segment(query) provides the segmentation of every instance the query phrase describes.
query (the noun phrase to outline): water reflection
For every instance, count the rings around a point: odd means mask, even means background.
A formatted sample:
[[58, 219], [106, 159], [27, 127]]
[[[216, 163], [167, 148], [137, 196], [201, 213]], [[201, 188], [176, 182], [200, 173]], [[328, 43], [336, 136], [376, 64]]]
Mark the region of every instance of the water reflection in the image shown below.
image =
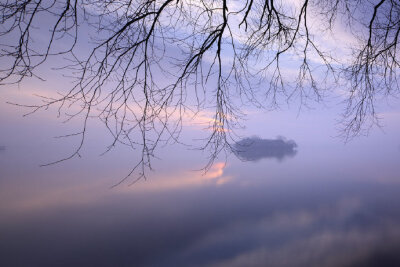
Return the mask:
[[2, 234], [0, 249], [4, 254], [0, 259], [2, 266], [232, 266], [396, 266], [400, 263], [400, 196], [396, 192], [398, 187], [374, 184], [335, 183], [327, 184], [318, 181], [311, 186], [303, 186], [291, 191], [285, 183], [274, 186], [256, 183], [244, 187], [235, 183], [222, 187], [207, 185], [202, 187], [176, 188], [167, 191], [130, 194], [118, 191], [106, 197], [99, 197], [95, 202], [49, 207], [9, 218], [5, 218], [0, 223]]
[[[0, 140], [7, 140], [0, 161], [0, 266], [219, 266], [270, 266], [274, 267], [305, 266], [331, 267], [344, 266], [400, 266], [400, 164], [397, 150], [392, 147], [397, 144], [400, 130], [391, 135], [374, 139], [360, 139], [358, 146], [353, 143], [343, 147], [331, 140], [316, 142], [314, 118], [313, 123], [300, 125], [311, 125], [309, 133], [287, 133], [301, 144], [301, 153], [297, 154], [297, 143], [282, 138], [272, 139], [247, 138], [234, 145], [241, 161], [233, 157], [226, 163], [217, 161], [207, 173], [189, 171], [201, 168], [203, 158], [198, 152], [176, 147], [166, 147], [159, 166], [155, 163], [155, 172], [148, 180], [139, 182], [132, 186], [122, 185], [113, 189], [108, 189], [125, 175], [131, 163], [132, 154], [122, 149], [98, 158], [96, 147], [107, 138], [96, 133], [96, 139], [86, 152], [95, 154], [94, 159], [81, 158], [45, 168], [37, 166], [59, 155], [70, 143], [52, 148], [48, 145], [48, 137], [40, 139], [39, 122], [32, 121], [24, 128], [7, 132], [12, 127], [6, 127], [0, 133]], [[278, 163], [274, 160], [266, 162], [260, 159], [283, 159], [297, 155], [293, 159]], [[0, 120], [13, 117], [3, 116]], [[27, 137], [25, 132], [34, 133]], [[35, 136], [33, 129], [39, 130]]]
[[234, 144], [234, 149], [235, 153], [240, 159], [248, 161], [257, 161], [264, 158], [275, 158], [280, 161], [287, 157], [292, 157], [296, 155], [297, 151], [297, 144], [292, 140], [287, 140], [283, 137], [279, 137], [276, 139], [262, 139], [258, 137], [249, 137], [239, 141]]

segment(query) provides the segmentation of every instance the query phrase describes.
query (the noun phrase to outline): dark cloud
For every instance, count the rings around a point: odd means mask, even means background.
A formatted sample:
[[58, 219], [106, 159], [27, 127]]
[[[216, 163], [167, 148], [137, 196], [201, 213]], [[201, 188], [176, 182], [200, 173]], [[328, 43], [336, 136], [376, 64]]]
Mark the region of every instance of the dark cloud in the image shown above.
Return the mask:
[[1, 145], [0, 146], [0, 152], [2, 152], [6, 150], [6, 147]]
[[292, 140], [287, 140], [283, 137], [279, 137], [276, 139], [262, 139], [258, 137], [249, 137], [235, 143], [233, 147], [234, 147], [234, 152], [240, 159], [248, 161], [257, 161], [263, 158], [275, 158], [281, 160], [286, 157], [292, 157], [296, 155], [297, 151], [297, 144]]

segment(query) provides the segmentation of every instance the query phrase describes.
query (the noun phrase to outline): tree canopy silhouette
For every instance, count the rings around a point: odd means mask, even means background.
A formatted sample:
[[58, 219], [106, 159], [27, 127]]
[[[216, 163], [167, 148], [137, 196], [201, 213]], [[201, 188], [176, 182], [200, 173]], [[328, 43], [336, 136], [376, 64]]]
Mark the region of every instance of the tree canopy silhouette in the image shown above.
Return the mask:
[[[188, 113], [195, 115], [205, 109], [212, 110], [213, 116], [207, 128], [211, 131], [202, 148], [210, 150], [210, 164], [221, 151], [234, 149], [230, 144], [243, 115], [241, 107], [248, 104], [261, 108], [277, 107], [282, 100], [297, 99], [304, 102], [309, 98], [321, 100], [329, 88], [339, 85], [348, 90], [347, 107], [344, 111], [344, 136], [351, 137], [358, 134], [371, 123], [376, 123], [375, 98], [398, 93], [398, 40], [400, 29], [400, 2], [392, 0], [249, 0], [245, 1], [189, 0], [0, 0], [1, 71], [0, 84], [18, 83], [28, 77], [38, 77], [37, 68], [53, 57], [61, 57], [65, 60], [64, 71], [69, 71], [73, 84], [60, 98], [43, 97], [42, 105], [29, 105], [33, 112], [58, 104], [60, 113], [74, 105], [80, 110], [64, 116], [74, 117], [82, 116], [82, 130], [74, 134], [82, 137], [75, 152], [63, 160], [78, 156], [84, 142], [88, 118], [94, 116], [102, 120], [114, 138], [108, 149], [119, 143], [141, 149], [143, 157], [133, 169], [144, 175], [146, 169], [151, 167], [151, 159], [159, 142], [177, 142], [182, 129], [182, 118]], [[334, 54], [325, 37], [337, 30], [336, 24], [345, 25], [358, 43], [352, 45], [352, 54], [342, 59]]]

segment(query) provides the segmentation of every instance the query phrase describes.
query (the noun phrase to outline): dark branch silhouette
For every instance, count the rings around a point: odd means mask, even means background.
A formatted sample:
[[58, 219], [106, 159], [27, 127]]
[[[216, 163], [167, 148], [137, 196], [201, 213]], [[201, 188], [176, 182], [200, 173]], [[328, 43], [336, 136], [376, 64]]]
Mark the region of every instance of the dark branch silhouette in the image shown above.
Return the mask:
[[[66, 64], [62, 70], [69, 72], [74, 83], [60, 98], [42, 97], [42, 105], [16, 105], [29, 108], [31, 113], [54, 106], [69, 119], [79, 117], [82, 121], [81, 131], [65, 136], [78, 135], [80, 140], [74, 154], [51, 164], [78, 156], [85, 140], [88, 118], [96, 117], [103, 121], [115, 141], [107, 146], [106, 152], [120, 143], [141, 150], [141, 157], [127, 177], [136, 170], [142, 178], [151, 167], [151, 160], [159, 143], [179, 142], [183, 119], [189, 112], [193, 116], [204, 110], [212, 110], [213, 116], [206, 129], [210, 131], [201, 148], [210, 151], [208, 168], [220, 153], [231, 151], [236, 139], [235, 133], [243, 117], [242, 106], [250, 104], [260, 108], [275, 108], [280, 102], [295, 98], [304, 103], [309, 99], [321, 100], [330, 83], [344, 84], [348, 91], [347, 107], [344, 113], [345, 123], [343, 134], [347, 137], [355, 136], [377, 120], [374, 104], [377, 96], [398, 94], [399, 89], [397, 79], [398, 62], [397, 47], [400, 28], [400, 3], [393, 0], [369, 1], [345, 0], [302, 0], [295, 6], [293, 1], [253, 0], [242, 1], [186, 0], [120, 0], [115, 1], [95, 0], [0, 0], [1, 42], [1, 55], [0, 84], [19, 83], [27, 77], [39, 77], [36, 70], [51, 57], [63, 57]], [[323, 49], [317, 37], [334, 30], [335, 21], [339, 18], [347, 23], [358, 39], [359, 47], [354, 47], [351, 62], [342, 62]], [[314, 16], [324, 17], [317, 30], [312, 22]], [[288, 67], [295, 70], [296, 75], [287, 71]], [[81, 49], [90, 51], [82, 54]]]

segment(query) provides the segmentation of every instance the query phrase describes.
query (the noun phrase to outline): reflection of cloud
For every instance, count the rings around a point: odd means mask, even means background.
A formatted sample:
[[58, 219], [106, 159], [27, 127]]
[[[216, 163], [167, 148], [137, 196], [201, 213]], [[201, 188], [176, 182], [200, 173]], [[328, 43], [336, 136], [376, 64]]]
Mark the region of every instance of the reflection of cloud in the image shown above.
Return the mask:
[[221, 162], [217, 162], [219, 163], [215, 163], [211, 168], [204, 176], [207, 179], [214, 179], [222, 176], [223, 175], [223, 171], [225, 166], [225, 163]]
[[[223, 132], [229, 132], [229, 129], [225, 128], [226, 126], [221, 122], [216, 119], [217, 115], [215, 112], [209, 110], [198, 112], [193, 112], [189, 110], [182, 114], [177, 114], [177, 119], [181, 120], [184, 125], [195, 127], [199, 127], [204, 130], [210, 131]], [[228, 120], [235, 120], [230, 115], [226, 114], [222, 114], [221, 116]]]
[[246, 138], [234, 144], [234, 152], [240, 159], [250, 161], [257, 161], [263, 158], [275, 158], [281, 160], [288, 156], [292, 156], [296, 155], [297, 151], [297, 145], [294, 141], [290, 140], [286, 140], [282, 137], [278, 137], [277, 139], [262, 139], [258, 137], [249, 137], [251, 138]]
[[151, 179], [141, 181], [132, 186], [126, 186], [122, 185], [112, 190], [109, 189], [109, 180], [105, 179], [85, 182], [81, 182], [76, 185], [61, 187], [57, 189], [44, 187], [37, 190], [32, 188], [27, 192], [25, 192], [21, 195], [13, 194], [8, 197], [4, 198], [7, 201], [0, 202], [0, 211], [12, 214], [15, 213], [48, 209], [52, 207], [75, 206], [89, 205], [118, 192], [123, 193], [129, 193], [133, 192], [138, 193], [154, 193], [188, 189], [205, 186], [213, 186], [218, 187], [226, 184], [232, 181], [232, 177], [224, 175], [224, 169], [227, 165], [223, 162], [217, 162], [212, 166], [208, 172], [204, 173], [200, 171], [175, 171], [167, 175], [163, 174], [158, 176], [151, 177]]
[[[390, 263], [397, 263], [399, 259], [398, 252], [394, 244], [386, 244], [382, 240], [380, 231], [364, 233], [360, 231], [348, 232], [334, 231], [332, 232], [322, 232], [316, 233], [302, 240], [294, 240], [282, 248], [277, 249], [263, 248], [263, 247], [248, 251], [238, 255], [232, 259], [221, 262], [210, 266], [218, 267], [231, 266], [229, 267], [242, 266], [277, 266], [281, 267], [292, 266], [323, 266], [327, 267], [346, 266], [398, 266]], [[380, 253], [387, 257], [386, 261], [389, 265], [382, 264], [383, 257], [375, 263], [370, 259]], [[393, 235], [399, 237], [399, 228], [390, 230]]]
[[[315, 209], [297, 209], [286, 211], [281, 211], [254, 220], [242, 219], [235, 221], [231, 221], [222, 227], [217, 228], [205, 235], [194, 244], [194, 251], [199, 250], [203, 252], [226, 246], [241, 248], [240, 252], [234, 251], [224, 251], [227, 256], [208, 262], [208, 266], [220, 267], [249, 266], [277, 266], [281, 267], [292, 266], [324, 266], [328, 267], [341, 266], [399, 266], [377, 262], [373, 264], [369, 261], [380, 253], [389, 258], [389, 262], [399, 262], [398, 246], [400, 238], [400, 228], [397, 222], [382, 220], [379, 216], [375, 217], [378, 221], [374, 221], [369, 227], [363, 228], [359, 225], [365, 225], [365, 218], [360, 220], [359, 215], [366, 211], [358, 198], [345, 198], [327, 206], [321, 206]], [[259, 246], [254, 244], [264, 244]]]
[[133, 191], [140, 192], [148, 192], [163, 191], [176, 190], [206, 185], [213, 185], [218, 186], [223, 185], [227, 183], [233, 179], [229, 176], [224, 176], [224, 169], [227, 165], [223, 162], [217, 162], [204, 174], [198, 171], [184, 172], [176, 172], [171, 175], [164, 175], [152, 178], [146, 181], [142, 181], [141, 183], [137, 183], [131, 187], [122, 187], [118, 189], [124, 192], [129, 192]]
[[33, 189], [23, 192], [23, 196], [15, 192], [16, 196], [8, 197], [5, 204], [0, 204], [0, 210], [5, 214], [16, 214], [31, 211], [44, 210], [56, 207], [75, 206], [80, 206], [89, 205], [95, 203], [105, 196], [112, 194], [112, 192], [105, 186], [106, 184], [104, 180], [100, 180], [91, 182], [62, 187], [60, 188], [44, 187], [40, 189]]
[[[111, 189], [110, 193], [117, 193], [110, 198], [97, 200], [83, 205], [78, 203], [75, 207], [66, 209], [61, 206], [29, 214], [14, 221], [1, 221], [2, 236], [0, 243], [6, 256], [0, 259], [1, 266], [49, 266], [61, 258], [67, 260], [64, 266], [115, 266], [116, 262], [121, 265], [138, 266], [211, 266], [219, 267], [252, 266], [302, 267], [315, 266], [327, 267], [350, 266], [400, 266], [400, 229], [398, 207], [398, 194], [378, 194], [369, 187], [362, 191], [352, 189], [344, 193], [340, 188], [332, 187], [327, 194], [303, 193], [318, 191], [319, 186], [307, 186], [307, 191], [288, 192], [283, 199], [280, 193], [274, 195], [276, 188], [247, 191], [232, 187], [215, 190], [210, 189], [175, 192], [158, 192], [148, 195], [135, 194], [123, 195]], [[224, 176], [209, 180], [200, 175], [205, 183], [215, 182]], [[223, 163], [215, 165], [215, 174], [223, 167]], [[12, 257], [23, 253], [24, 257]], [[78, 198], [78, 193], [69, 197]], [[371, 191], [376, 193], [371, 198]]]

